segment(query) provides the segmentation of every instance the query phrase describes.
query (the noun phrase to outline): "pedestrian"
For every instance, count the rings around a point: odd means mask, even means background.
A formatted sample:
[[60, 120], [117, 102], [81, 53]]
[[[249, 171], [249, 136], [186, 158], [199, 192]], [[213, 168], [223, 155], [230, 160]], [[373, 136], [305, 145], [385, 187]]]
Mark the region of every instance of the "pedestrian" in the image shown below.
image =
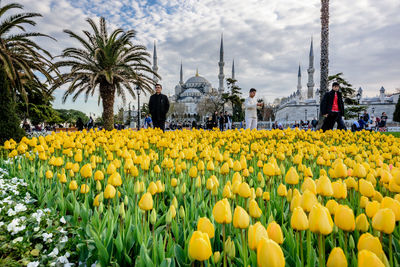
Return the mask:
[[78, 131], [82, 131], [84, 127], [84, 125], [83, 121], [81, 117], [78, 117], [77, 121], [76, 122], [76, 126], [78, 130]]
[[150, 116], [148, 115], [150, 114], [146, 114], [146, 116], [144, 120], [144, 128], [146, 129], [150, 127], [152, 127], [152, 120]]
[[344, 105], [342, 97], [342, 93], [339, 91], [340, 87], [339, 83], [335, 82], [332, 85], [332, 90], [326, 93], [325, 94], [321, 102], [320, 107], [321, 113], [324, 118], [322, 129], [324, 132], [328, 130], [332, 130], [336, 122], [337, 124], [337, 129], [342, 129], [346, 130], [346, 127], [342, 118], [344, 115]]
[[89, 120], [87, 124], [87, 128], [89, 129], [92, 129], [94, 124], [94, 121], [92, 117], [90, 116]]
[[170, 105], [167, 95], [161, 94], [162, 89], [162, 85], [161, 84], [157, 84], [156, 83], [155, 88], [156, 93], [151, 96], [149, 102], [149, 108], [153, 123], [154, 128], [158, 128], [164, 131], [165, 131], [165, 127], [166, 115], [169, 109]]
[[219, 126], [220, 131], [224, 131], [225, 117], [223, 112], [220, 112], [220, 114], [218, 118]]
[[215, 111], [212, 117], [213, 127], [214, 128], [216, 128], [218, 125], [218, 111]]
[[386, 127], [386, 124], [388, 117], [386, 113], [387, 112], [382, 112], [382, 114], [380, 120], [379, 127]]
[[256, 89], [252, 88], [251, 88], [249, 92], [249, 97], [245, 99], [244, 105], [245, 107], [245, 113], [246, 129], [256, 129], [257, 127], [257, 106], [262, 106], [263, 104], [261, 103], [257, 103], [257, 101], [255, 97], [256, 93]]
[[317, 127], [318, 122], [316, 118], [314, 117], [312, 121], [311, 122], [312, 127], [313, 131], [315, 131]]
[[362, 116], [363, 119], [366, 124], [369, 123], [370, 119], [370, 115], [368, 114], [367, 110], [364, 110], [364, 114]]

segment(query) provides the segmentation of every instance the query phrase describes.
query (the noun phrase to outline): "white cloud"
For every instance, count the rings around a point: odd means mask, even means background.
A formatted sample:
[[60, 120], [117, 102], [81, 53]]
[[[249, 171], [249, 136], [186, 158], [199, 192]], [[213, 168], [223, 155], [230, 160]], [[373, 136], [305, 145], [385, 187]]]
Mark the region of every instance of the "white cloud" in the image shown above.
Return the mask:
[[[197, 66], [201, 75], [205, 77], [216, 87], [218, 86], [218, 68], [220, 33], [224, 33], [225, 65], [225, 76], [230, 77], [232, 59], [235, 58], [236, 77], [244, 92], [253, 87], [257, 88], [259, 97], [264, 96], [271, 102], [276, 97], [286, 96], [295, 90], [297, 82], [297, 67], [301, 63], [303, 88], [306, 88], [307, 78], [308, 56], [310, 37], [314, 36], [315, 69], [314, 81], [319, 88], [320, 1], [274, 0], [251, 1], [233, 0], [185, 0], [176, 1], [158, 0], [151, 4], [145, 1], [125, 0], [112, 1], [98, 0], [44, 0], [40, 1], [20, 0], [26, 10], [42, 13], [43, 18], [39, 20], [36, 30], [57, 37], [57, 43], [47, 41], [44, 46], [56, 54], [75, 43], [61, 30], [68, 29], [78, 32], [87, 27], [86, 17], [104, 16], [112, 28], [119, 27], [136, 29], [138, 41], [145, 44], [152, 54], [153, 40], [157, 41], [159, 72], [163, 79], [164, 90], [168, 93], [173, 93], [173, 89], [179, 80], [179, 64], [183, 61], [185, 80], [194, 75]], [[354, 1], [338, 0], [330, 3], [330, 73], [344, 72], [345, 76], [355, 87], [362, 86], [368, 95], [375, 95], [382, 85], [390, 92], [400, 85], [398, 74], [400, 70], [400, 53], [398, 33], [400, 29], [400, 2], [396, 0], [360, 0]], [[97, 107], [97, 97], [83, 105], [83, 97], [74, 104], [68, 101], [68, 107], [100, 113], [101, 108]], [[56, 93], [56, 106], [60, 106], [61, 91]]]

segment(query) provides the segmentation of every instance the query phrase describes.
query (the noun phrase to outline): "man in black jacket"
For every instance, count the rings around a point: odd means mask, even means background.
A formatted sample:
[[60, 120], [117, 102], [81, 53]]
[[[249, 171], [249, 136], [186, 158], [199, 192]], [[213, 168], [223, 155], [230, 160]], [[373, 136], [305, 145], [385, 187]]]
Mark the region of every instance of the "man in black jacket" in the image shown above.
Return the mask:
[[342, 129], [346, 130], [342, 117], [344, 116], [344, 105], [342, 97], [342, 93], [339, 91], [340, 87], [338, 83], [334, 82], [332, 85], [332, 90], [325, 94], [320, 105], [320, 111], [323, 117], [325, 117], [323, 124], [321, 129], [324, 131], [333, 129], [335, 122], [337, 123], [337, 129]]
[[167, 96], [163, 94], [161, 94], [162, 88], [163, 87], [159, 84], [155, 84], [155, 89], [156, 93], [151, 96], [149, 100], [149, 108], [153, 123], [154, 128], [159, 128], [165, 131], [165, 127], [166, 115], [169, 109], [170, 104]]

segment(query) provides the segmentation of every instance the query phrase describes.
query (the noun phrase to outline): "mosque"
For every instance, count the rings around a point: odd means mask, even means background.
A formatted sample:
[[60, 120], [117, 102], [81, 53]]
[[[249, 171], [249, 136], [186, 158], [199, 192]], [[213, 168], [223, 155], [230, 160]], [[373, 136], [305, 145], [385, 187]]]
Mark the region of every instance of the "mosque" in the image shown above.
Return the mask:
[[[214, 88], [210, 82], [204, 77], [200, 76], [197, 69], [195, 75], [189, 78], [184, 82], [182, 62], [180, 68], [180, 79], [178, 83], [175, 87], [175, 90], [173, 95], [169, 97], [171, 105], [175, 105], [176, 109], [169, 113], [167, 120], [173, 120], [179, 122], [185, 121], [190, 122], [194, 120], [205, 120], [198, 115], [198, 104], [207, 97], [217, 97], [225, 91], [224, 85], [225, 81], [224, 68], [225, 63], [224, 60], [224, 53], [223, 38], [221, 35], [220, 52], [220, 56], [218, 64], [219, 68], [219, 75], [218, 73], [219, 84], [218, 88]], [[153, 61], [153, 71], [158, 72], [156, 47], [154, 44]], [[234, 61], [232, 64], [232, 77], [234, 80]], [[156, 77], [154, 77], [155, 81], [157, 81]], [[212, 115], [211, 113], [207, 115]]]

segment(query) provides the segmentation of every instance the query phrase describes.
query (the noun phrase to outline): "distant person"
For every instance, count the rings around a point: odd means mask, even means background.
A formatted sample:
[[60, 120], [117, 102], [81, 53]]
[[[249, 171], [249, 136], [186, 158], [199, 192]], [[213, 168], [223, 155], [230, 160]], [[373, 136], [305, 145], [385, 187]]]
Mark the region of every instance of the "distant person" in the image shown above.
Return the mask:
[[192, 129], [194, 129], [192, 128], [197, 129], [197, 124], [195, 120], [192, 121], [192, 127], [191, 125]]
[[249, 97], [245, 99], [244, 105], [245, 107], [245, 113], [246, 129], [256, 129], [257, 127], [257, 107], [263, 105], [263, 103], [257, 103], [257, 101], [255, 97], [256, 93], [256, 89], [252, 88], [249, 91]]
[[220, 131], [224, 131], [225, 117], [223, 112], [220, 112], [220, 114], [218, 118], [219, 126]]
[[386, 113], [387, 112], [382, 112], [381, 119], [380, 117], [379, 127], [386, 127], [386, 124], [388, 117]]
[[311, 122], [311, 125], [313, 130], [316, 130], [318, 123], [317, 118], [316, 120], [315, 116]]
[[94, 121], [92, 117], [90, 116], [89, 120], [87, 124], [87, 128], [90, 129], [92, 129], [94, 125]]
[[362, 119], [363, 119], [365, 123], [369, 123], [370, 119], [370, 115], [368, 114], [367, 110], [364, 110], [364, 114], [362, 115]]
[[84, 127], [84, 125], [83, 121], [81, 117], [78, 117], [77, 121], [76, 122], [76, 126], [78, 130], [78, 131], [82, 131]]
[[212, 117], [213, 127], [214, 128], [216, 128], [218, 125], [218, 113], [219, 112], [215, 111]]
[[323, 124], [321, 128], [324, 132], [328, 130], [332, 130], [336, 122], [337, 124], [337, 129], [342, 129], [346, 130], [346, 127], [342, 118], [344, 115], [344, 105], [342, 97], [342, 93], [339, 91], [340, 87], [339, 83], [335, 82], [332, 85], [332, 90], [328, 92], [324, 95], [322, 100], [320, 106], [321, 113], [324, 118]]
[[163, 94], [161, 94], [162, 88], [161, 84], [157, 84], [156, 83], [155, 88], [156, 93], [151, 96], [149, 102], [149, 108], [153, 123], [154, 128], [159, 128], [164, 131], [165, 131], [165, 127], [166, 115], [168, 111], [170, 106], [169, 101], [167, 96]]
[[146, 129], [150, 127], [152, 127], [152, 120], [151, 118], [147, 113], [146, 116], [144, 120], [144, 128]]

